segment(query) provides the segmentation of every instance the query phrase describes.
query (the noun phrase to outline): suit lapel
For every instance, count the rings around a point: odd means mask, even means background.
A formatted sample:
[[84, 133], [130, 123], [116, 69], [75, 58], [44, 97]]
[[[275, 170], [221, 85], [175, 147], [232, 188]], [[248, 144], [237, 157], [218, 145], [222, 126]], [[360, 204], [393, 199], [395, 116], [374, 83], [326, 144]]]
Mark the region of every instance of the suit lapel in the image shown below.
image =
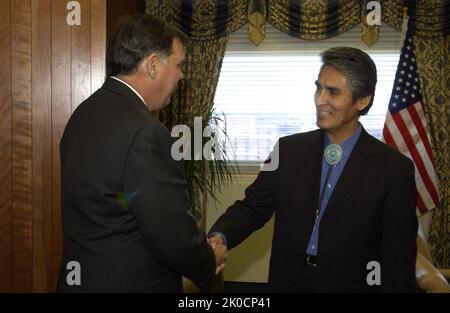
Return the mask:
[[307, 193], [310, 198], [309, 202], [311, 206], [311, 209], [314, 213], [317, 209], [319, 200], [320, 186], [320, 181], [322, 166], [322, 161], [324, 146], [324, 131], [319, 131], [316, 136], [310, 138], [309, 143], [310, 153], [308, 154], [309, 158], [306, 163], [307, 169], [306, 171], [307, 175], [309, 190], [311, 190]]
[[351, 190], [357, 185], [370, 165], [369, 159], [372, 154], [372, 150], [368, 140], [369, 140], [369, 136], [363, 128], [361, 134], [348, 160], [328, 203], [324, 215], [324, 217], [330, 213], [344, 197], [355, 192]]

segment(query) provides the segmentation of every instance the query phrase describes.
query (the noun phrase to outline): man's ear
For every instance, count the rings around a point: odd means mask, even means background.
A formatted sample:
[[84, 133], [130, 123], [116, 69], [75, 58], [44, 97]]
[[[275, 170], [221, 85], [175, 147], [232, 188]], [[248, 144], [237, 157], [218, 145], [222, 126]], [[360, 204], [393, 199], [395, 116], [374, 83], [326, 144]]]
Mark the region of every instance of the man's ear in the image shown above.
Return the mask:
[[372, 98], [372, 96], [366, 96], [366, 97], [359, 99], [356, 104], [358, 109], [360, 112], [364, 110], [369, 104]]
[[148, 56], [145, 62], [147, 72], [152, 79], [155, 79], [158, 73], [159, 69], [159, 64], [160, 60], [158, 55], [154, 53]]

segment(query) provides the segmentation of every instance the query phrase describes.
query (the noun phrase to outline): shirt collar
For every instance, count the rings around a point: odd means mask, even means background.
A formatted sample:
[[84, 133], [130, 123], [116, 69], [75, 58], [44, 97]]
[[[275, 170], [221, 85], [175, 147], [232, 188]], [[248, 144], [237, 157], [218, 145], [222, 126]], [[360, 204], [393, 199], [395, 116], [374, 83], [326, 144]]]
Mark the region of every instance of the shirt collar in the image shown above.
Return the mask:
[[141, 95], [130, 85], [124, 81], [114, 76], [111, 76], [111, 78], [116, 80], [124, 84], [132, 90], [142, 101], [146, 106], [146, 103]]
[[[354, 133], [347, 140], [340, 144], [342, 148], [343, 152], [343, 156], [347, 159], [350, 155], [355, 145], [359, 138], [362, 131], [362, 128], [360, 123], [358, 123], [358, 126]], [[332, 142], [326, 134], [325, 139], [325, 147], [329, 145]]]

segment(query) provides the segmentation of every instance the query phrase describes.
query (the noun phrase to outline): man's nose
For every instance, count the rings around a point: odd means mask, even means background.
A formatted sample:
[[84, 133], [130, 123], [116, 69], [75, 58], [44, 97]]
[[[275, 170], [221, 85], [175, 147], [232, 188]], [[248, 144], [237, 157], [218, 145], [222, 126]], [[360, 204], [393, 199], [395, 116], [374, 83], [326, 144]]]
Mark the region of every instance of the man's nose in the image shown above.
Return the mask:
[[320, 90], [316, 92], [316, 101], [318, 105], [325, 104], [327, 103], [327, 100], [328, 98], [326, 93], [325, 90]]

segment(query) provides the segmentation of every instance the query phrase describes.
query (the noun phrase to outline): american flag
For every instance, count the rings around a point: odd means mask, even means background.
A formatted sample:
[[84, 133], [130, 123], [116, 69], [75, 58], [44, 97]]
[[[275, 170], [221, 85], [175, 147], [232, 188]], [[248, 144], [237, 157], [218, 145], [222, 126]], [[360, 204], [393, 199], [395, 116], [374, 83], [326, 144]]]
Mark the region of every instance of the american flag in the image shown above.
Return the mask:
[[417, 66], [412, 38], [409, 28], [406, 33], [404, 44], [401, 53], [389, 106], [383, 131], [383, 141], [403, 154], [413, 160], [416, 169], [415, 176], [417, 191], [417, 205], [418, 213], [422, 214], [427, 212], [438, 206], [439, 200], [436, 175], [435, 176], [434, 164], [427, 125], [423, 107], [417, 70]]

